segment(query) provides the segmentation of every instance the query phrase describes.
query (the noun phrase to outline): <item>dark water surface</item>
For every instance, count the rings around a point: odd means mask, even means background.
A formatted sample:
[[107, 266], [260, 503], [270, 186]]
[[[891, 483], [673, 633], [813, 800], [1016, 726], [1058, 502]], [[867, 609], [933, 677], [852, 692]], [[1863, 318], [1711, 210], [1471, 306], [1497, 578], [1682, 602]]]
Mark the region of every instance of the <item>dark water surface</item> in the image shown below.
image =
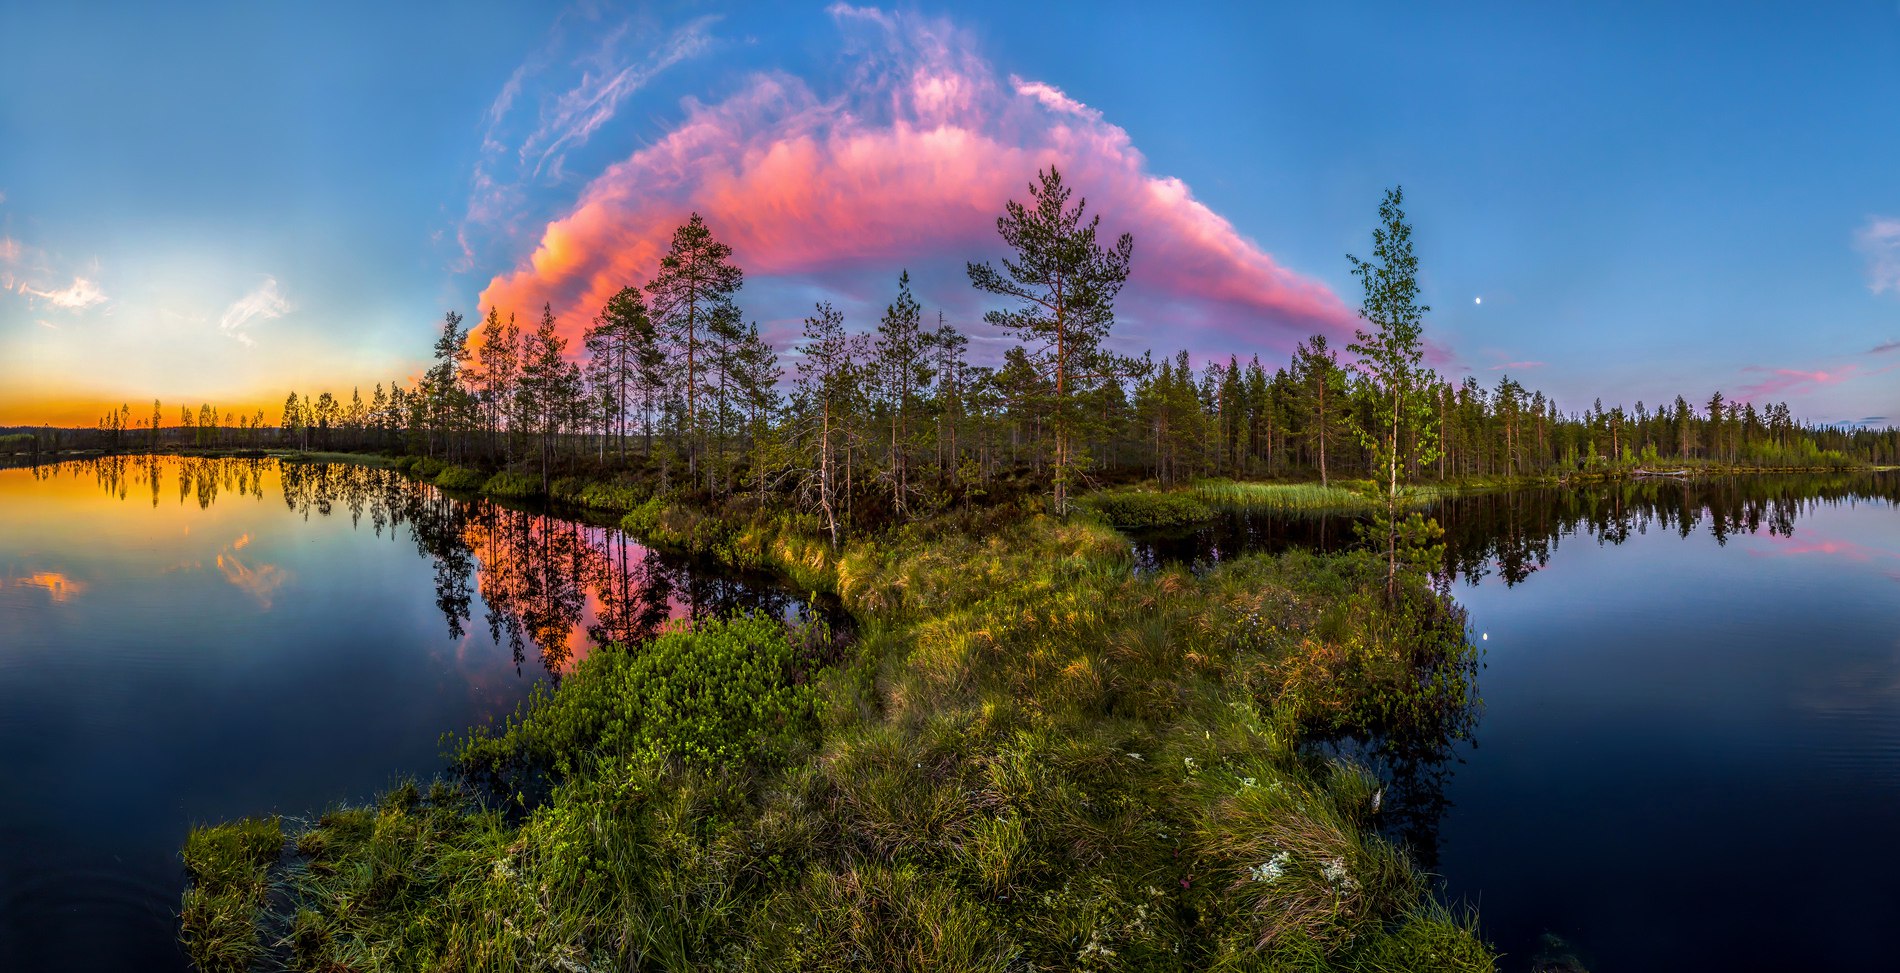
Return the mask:
[[641, 547], [618, 531], [478, 501], [457, 501], [391, 472], [348, 466], [281, 466], [272, 460], [116, 458], [0, 472], [0, 970], [166, 971], [188, 968], [175, 943], [175, 911], [184, 880], [177, 852], [191, 824], [261, 813], [312, 814], [335, 801], [364, 799], [405, 773], [426, 778], [442, 770], [439, 734], [510, 712], [532, 685], [570, 667], [596, 644], [642, 637], [671, 617], [749, 608], [783, 614], [803, 609], [794, 595], [769, 583], [718, 576]]
[[[533, 683], [568, 669], [597, 643], [643, 637], [669, 618], [745, 607], [785, 614], [805, 609], [793, 594], [764, 581], [728, 577], [642, 548], [614, 529], [448, 496], [384, 470], [247, 461], [127, 458], [0, 473], [0, 970], [183, 970], [172, 918], [184, 878], [175, 853], [191, 823], [273, 811], [299, 816], [441, 768], [438, 734], [509, 712]], [[1597, 971], [1894, 969], [1893, 921], [1900, 908], [1900, 473], [1832, 477], [1765, 477], [1481, 494], [1445, 502], [1433, 512], [1448, 528], [1447, 572], [1485, 652], [1476, 739], [1393, 762], [1395, 827], [1444, 878], [1449, 896], [1479, 906], [1485, 931], [1521, 970], [1554, 933]], [[1218, 559], [1248, 550], [1351, 544], [1348, 518], [1246, 516], [1136, 545], [1146, 563]]]
[[[1900, 899], [1900, 472], [1849, 476], [1774, 476], [1491, 493], [1450, 500], [1432, 511], [1447, 527], [1447, 568], [1484, 654], [1476, 738], [1400, 775], [1409, 808], [1428, 812], [1405, 829], [1419, 855], [1443, 876], [1451, 899], [1478, 905], [1485, 934], [1507, 953], [1505, 969], [1527, 969], [1534, 955], [1573, 952], [1593, 971], [1900, 969]], [[1351, 543], [1349, 518], [1247, 516], [1137, 544], [1137, 555], [1149, 564], [1218, 559], [1248, 550]]]

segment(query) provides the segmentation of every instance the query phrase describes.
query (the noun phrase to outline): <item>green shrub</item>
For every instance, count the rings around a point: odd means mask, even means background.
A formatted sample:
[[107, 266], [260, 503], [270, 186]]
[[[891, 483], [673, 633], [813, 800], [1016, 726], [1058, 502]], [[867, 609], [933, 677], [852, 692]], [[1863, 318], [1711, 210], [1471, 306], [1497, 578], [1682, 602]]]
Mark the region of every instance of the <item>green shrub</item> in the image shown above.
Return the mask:
[[478, 492], [489, 478], [478, 471], [459, 466], [449, 466], [440, 472], [433, 480], [436, 485], [445, 489], [467, 492]]
[[810, 734], [815, 724], [813, 687], [803, 684], [799, 661], [782, 624], [762, 615], [745, 615], [668, 633], [635, 650], [600, 650], [584, 660], [555, 693], [538, 692], [498, 735], [477, 729], [459, 748], [458, 761], [473, 769], [500, 772], [514, 766], [548, 765], [566, 776], [584, 770], [587, 759], [673, 761], [707, 767], [770, 761]]
[[571, 501], [590, 508], [623, 513], [636, 509], [646, 502], [651, 495], [650, 491], [640, 486], [620, 483], [589, 482], [574, 495]]
[[421, 457], [410, 467], [409, 472], [419, 479], [432, 480], [447, 468], [447, 464], [432, 457]]
[[489, 478], [481, 488], [482, 492], [491, 496], [514, 499], [526, 499], [540, 496], [542, 492], [542, 484], [539, 475], [518, 471], [502, 471]]

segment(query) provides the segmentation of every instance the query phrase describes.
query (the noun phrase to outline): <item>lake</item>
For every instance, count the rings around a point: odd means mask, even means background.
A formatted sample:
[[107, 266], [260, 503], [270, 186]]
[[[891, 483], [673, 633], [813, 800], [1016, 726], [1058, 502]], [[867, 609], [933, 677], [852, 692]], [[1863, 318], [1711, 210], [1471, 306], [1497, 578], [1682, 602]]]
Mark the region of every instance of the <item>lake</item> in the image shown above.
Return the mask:
[[0, 780], [0, 970], [184, 971], [174, 918], [184, 879], [177, 852], [190, 825], [255, 814], [313, 815], [334, 802], [365, 799], [403, 775], [427, 778], [444, 770], [439, 736], [511, 712], [533, 684], [568, 669], [596, 644], [646, 637], [671, 618], [747, 609], [786, 614], [804, 609], [800, 598], [765, 579], [736, 578], [643, 548], [617, 529], [443, 494], [390, 471], [343, 465], [281, 465], [274, 460], [114, 458], [0, 472]]
[[[295, 818], [443, 768], [438, 736], [511, 711], [535, 682], [558, 677], [598, 643], [644, 638], [672, 618], [749, 608], [785, 615], [809, 608], [790, 590], [646, 550], [613, 527], [444, 494], [387, 470], [255, 460], [115, 458], [0, 472], [0, 888], [0, 969], [183, 970], [172, 920], [184, 879], [176, 852], [191, 824], [275, 811]], [[1900, 798], [1900, 474], [1779, 476], [1486, 493], [1444, 501], [1432, 512], [1447, 524], [1446, 576], [1485, 652], [1474, 738], [1446, 748], [1368, 750], [1393, 779], [1392, 828], [1443, 878], [1450, 898], [1479, 906], [1485, 931], [1521, 970], [1554, 934], [1596, 970], [1857, 969], [1892, 965], [1885, 931], [1900, 905], [1900, 847], [1892, 839]], [[1140, 562], [1210, 561], [1248, 550], [1350, 544], [1350, 518], [1235, 516], [1198, 530], [1137, 540]]]
[[[1401, 775], [1406, 801], [1398, 830], [1443, 879], [1450, 900], [1477, 905], [1485, 934], [1507, 954], [1504, 969], [1526, 969], [1533, 956], [1572, 953], [1594, 971], [1892, 969], [1892, 924], [1900, 899], [1900, 618], [1900, 473], [1829, 476], [1761, 476], [1486, 493], [1448, 500], [1432, 511], [1447, 526], [1447, 574], [1483, 651], [1482, 710], [1472, 739]], [[1206, 528], [1142, 539], [1136, 553], [1147, 564], [1218, 559], [1244, 550], [1350, 544], [1350, 517], [1232, 516]]]

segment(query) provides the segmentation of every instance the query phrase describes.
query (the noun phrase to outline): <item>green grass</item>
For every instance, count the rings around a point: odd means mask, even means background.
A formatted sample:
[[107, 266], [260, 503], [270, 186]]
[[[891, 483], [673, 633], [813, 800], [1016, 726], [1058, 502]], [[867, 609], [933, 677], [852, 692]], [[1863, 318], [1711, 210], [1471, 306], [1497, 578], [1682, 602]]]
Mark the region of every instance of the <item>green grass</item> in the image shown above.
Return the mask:
[[1217, 512], [1193, 494], [1178, 492], [1164, 492], [1142, 489], [1127, 489], [1098, 492], [1084, 497], [1081, 504], [1096, 512], [1112, 526], [1128, 528], [1147, 528], [1183, 526], [1212, 519]]
[[[1328, 485], [1309, 482], [1287, 483], [1245, 482], [1213, 479], [1198, 481], [1194, 487], [1194, 495], [1212, 508], [1231, 511], [1264, 510], [1331, 512], [1368, 511], [1383, 505], [1382, 484], [1367, 480], [1343, 481]], [[1404, 488], [1402, 495], [1406, 506], [1423, 506], [1460, 490], [1456, 487], [1427, 484], [1414, 484]]]
[[727, 522], [656, 499], [628, 519], [731, 561], [775, 567], [837, 594], [859, 623], [849, 644], [754, 616], [707, 624], [625, 650], [603, 649], [506, 723], [462, 736], [457, 749], [473, 779], [500, 786], [512, 814], [486, 808], [458, 786], [398, 787], [374, 807], [334, 810], [296, 838], [296, 863], [276, 877], [284, 906], [252, 917], [252, 928], [279, 930], [297, 968], [370, 970], [687, 969], [774, 970], [1492, 970], [1492, 957], [1467, 920], [1448, 916], [1402, 851], [1378, 836], [1377, 783], [1360, 768], [1315, 757], [1302, 743], [1320, 735], [1419, 724], [1454, 733], [1469, 705], [1471, 653], [1457, 609], [1415, 583], [1394, 612], [1383, 609], [1380, 566], [1364, 556], [1243, 556], [1196, 576], [1180, 570], [1132, 576], [1126, 539], [1100, 523], [982, 513], [942, 519], [833, 551], [796, 517]]
[[192, 884], [183, 897], [180, 914], [180, 939], [193, 963], [205, 973], [242, 973], [265, 955], [260, 927], [263, 923], [265, 898], [269, 888], [268, 868], [279, 859], [285, 843], [280, 823], [276, 818], [250, 818], [192, 829], [181, 854]]
[[339, 463], [381, 468], [406, 468], [402, 462], [410, 457], [397, 457], [376, 453], [332, 452], [322, 451], [266, 451], [268, 455], [275, 455], [281, 462], [318, 464], [325, 463]]
[[1265, 509], [1274, 510], [1346, 510], [1369, 509], [1379, 502], [1370, 490], [1355, 489], [1339, 485], [1324, 486], [1317, 483], [1265, 483], [1222, 480], [1206, 480], [1195, 483], [1194, 494], [1210, 506], [1231, 510]]

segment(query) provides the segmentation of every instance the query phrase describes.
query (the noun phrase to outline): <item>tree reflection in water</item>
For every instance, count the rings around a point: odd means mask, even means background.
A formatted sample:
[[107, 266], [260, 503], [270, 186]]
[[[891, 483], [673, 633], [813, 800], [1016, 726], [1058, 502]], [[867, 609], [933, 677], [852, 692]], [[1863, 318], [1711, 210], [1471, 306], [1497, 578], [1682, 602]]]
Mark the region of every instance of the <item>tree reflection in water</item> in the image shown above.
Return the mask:
[[[1792, 539], [1799, 519], [1821, 508], [1872, 499], [1900, 505], [1900, 474], [1870, 473], [1778, 474], [1682, 479], [1659, 477], [1570, 487], [1486, 491], [1440, 500], [1427, 512], [1444, 526], [1445, 563], [1436, 580], [1447, 595], [1457, 580], [1473, 586], [1494, 575], [1507, 586], [1520, 585], [1545, 566], [1562, 543], [1582, 537], [1610, 547], [1654, 531], [1669, 531], [1685, 538], [1704, 527], [1720, 546], [1739, 533]], [[1423, 866], [1432, 867], [1438, 859], [1438, 824], [1451, 804], [1444, 794], [1464, 746], [1478, 746], [1473, 733], [1479, 713], [1475, 673], [1466, 705], [1447, 704], [1438, 719], [1361, 738], [1329, 741], [1318, 749], [1368, 766], [1385, 785], [1381, 817], [1389, 834], [1406, 843]], [[1140, 534], [1134, 545], [1136, 563], [1146, 569], [1189, 563], [1200, 569], [1248, 553], [1301, 547], [1325, 551], [1353, 547], [1357, 517], [1338, 514], [1287, 514], [1263, 511], [1229, 515], [1191, 529]]]
[[434, 562], [436, 602], [453, 640], [465, 635], [477, 597], [483, 606], [483, 620], [493, 641], [511, 649], [518, 671], [526, 658], [537, 658], [550, 674], [564, 672], [596, 645], [636, 643], [653, 637], [668, 620], [754, 610], [785, 617], [810, 610], [804, 599], [762, 577], [747, 577], [641, 546], [617, 527], [561, 517], [481, 499], [461, 500], [390, 470], [335, 464], [286, 464], [281, 468], [285, 503], [295, 512], [327, 516], [340, 503], [358, 524], [366, 512], [376, 536], [405, 526], [419, 553]]
[[805, 599], [761, 575], [750, 575], [645, 548], [616, 527], [483, 500], [459, 500], [392, 470], [346, 464], [279, 463], [276, 459], [120, 455], [41, 465], [29, 469], [35, 480], [87, 482], [123, 501], [137, 488], [157, 508], [171, 477], [177, 503], [207, 508], [222, 497], [264, 499], [269, 478], [278, 477], [287, 510], [305, 519], [347, 513], [354, 528], [367, 524], [376, 537], [409, 538], [434, 565], [435, 598], [452, 641], [465, 636], [478, 598], [491, 639], [510, 648], [518, 672], [530, 657], [558, 676], [596, 645], [631, 644], [653, 637], [668, 620], [752, 610], [785, 617], [813, 610]]

